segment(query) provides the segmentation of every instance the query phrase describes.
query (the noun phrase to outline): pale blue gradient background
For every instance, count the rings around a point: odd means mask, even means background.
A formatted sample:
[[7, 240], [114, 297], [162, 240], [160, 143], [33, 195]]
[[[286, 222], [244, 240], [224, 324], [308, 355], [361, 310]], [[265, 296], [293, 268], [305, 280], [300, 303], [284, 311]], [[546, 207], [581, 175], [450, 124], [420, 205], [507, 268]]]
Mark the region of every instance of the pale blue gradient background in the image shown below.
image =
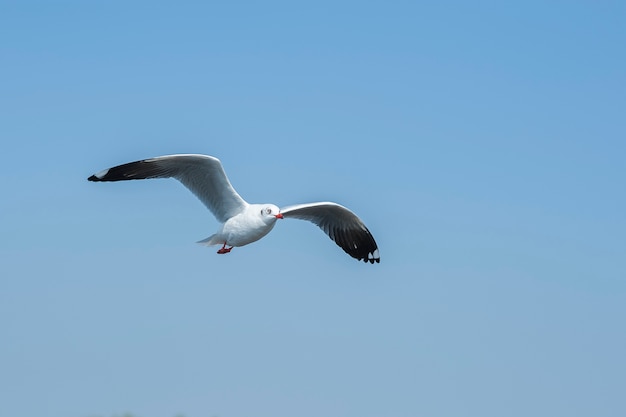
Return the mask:
[[[0, 227], [0, 416], [67, 417], [110, 416], [128, 411], [142, 417], [186, 417], [450, 416], [626, 416], [626, 116], [626, 7], [624, 2], [352, 2], [174, 2], [0, 2], [0, 133], [2, 140]], [[235, 187], [248, 201], [286, 204], [331, 199], [355, 209], [379, 241], [382, 263], [374, 266], [353, 261], [313, 225], [293, 220], [280, 222], [266, 239], [223, 256], [193, 243], [214, 233], [218, 223], [193, 195], [173, 180], [96, 184], [85, 181], [90, 174], [116, 164], [169, 153], [206, 153], [220, 157]]]

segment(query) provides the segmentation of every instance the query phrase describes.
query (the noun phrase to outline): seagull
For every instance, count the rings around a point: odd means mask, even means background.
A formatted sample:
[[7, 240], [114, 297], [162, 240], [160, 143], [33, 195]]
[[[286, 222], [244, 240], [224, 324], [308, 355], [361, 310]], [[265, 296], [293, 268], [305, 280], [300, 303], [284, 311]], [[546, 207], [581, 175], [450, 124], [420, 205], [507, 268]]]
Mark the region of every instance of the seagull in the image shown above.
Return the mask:
[[348, 208], [333, 202], [320, 202], [292, 205], [281, 208], [273, 204], [249, 204], [235, 190], [228, 179], [219, 159], [213, 156], [198, 154], [176, 154], [145, 159], [116, 166], [99, 172], [89, 177], [89, 181], [99, 182], [161, 178], [173, 178], [179, 181], [201, 200], [221, 224], [216, 233], [198, 242], [207, 246], [222, 245], [217, 254], [227, 254], [235, 247], [240, 247], [259, 240], [273, 229], [278, 219], [291, 218], [306, 220], [315, 224], [351, 257], [371, 264], [380, 262], [378, 247], [372, 235], [360, 218]]

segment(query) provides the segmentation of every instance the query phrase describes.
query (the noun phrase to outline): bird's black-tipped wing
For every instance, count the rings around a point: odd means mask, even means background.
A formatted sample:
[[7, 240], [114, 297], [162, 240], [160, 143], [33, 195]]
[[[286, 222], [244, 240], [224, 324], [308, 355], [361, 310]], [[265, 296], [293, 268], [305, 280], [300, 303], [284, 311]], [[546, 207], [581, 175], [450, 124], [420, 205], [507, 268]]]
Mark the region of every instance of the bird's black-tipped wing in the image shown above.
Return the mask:
[[355, 259], [371, 263], [380, 262], [378, 247], [372, 235], [359, 217], [347, 208], [333, 202], [321, 202], [289, 206], [280, 210], [284, 218], [294, 218], [311, 221], [318, 226], [339, 246], [348, 254]]
[[137, 161], [109, 168], [89, 177], [88, 181], [114, 181], [172, 177], [178, 180], [197, 196], [215, 216], [219, 221], [224, 222], [229, 218], [241, 212], [248, 205], [231, 185], [219, 160], [213, 156], [194, 154], [182, 154], [178, 155], [169, 155]]

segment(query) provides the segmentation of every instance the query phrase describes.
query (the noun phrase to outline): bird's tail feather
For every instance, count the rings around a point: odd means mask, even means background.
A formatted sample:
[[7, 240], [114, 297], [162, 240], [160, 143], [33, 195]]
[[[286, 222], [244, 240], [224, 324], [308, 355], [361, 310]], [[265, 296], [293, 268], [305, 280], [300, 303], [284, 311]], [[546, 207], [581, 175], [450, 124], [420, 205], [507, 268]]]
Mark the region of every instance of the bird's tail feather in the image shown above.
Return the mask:
[[214, 234], [205, 239], [199, 241], [196, 243], [207, 246], [211, 246], [221, 244], [224, 242], [218, 241], [218, 239], [217, 234]]

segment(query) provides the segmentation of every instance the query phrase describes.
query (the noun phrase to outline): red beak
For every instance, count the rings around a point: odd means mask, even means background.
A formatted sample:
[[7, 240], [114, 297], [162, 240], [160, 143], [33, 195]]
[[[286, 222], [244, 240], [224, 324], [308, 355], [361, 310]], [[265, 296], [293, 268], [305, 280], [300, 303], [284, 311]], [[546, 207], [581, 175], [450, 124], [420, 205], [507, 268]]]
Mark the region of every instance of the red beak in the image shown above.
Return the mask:
[[277, 219], [283, 219], [283, 215], [284, 214], [280, 213], [275, 216]]

